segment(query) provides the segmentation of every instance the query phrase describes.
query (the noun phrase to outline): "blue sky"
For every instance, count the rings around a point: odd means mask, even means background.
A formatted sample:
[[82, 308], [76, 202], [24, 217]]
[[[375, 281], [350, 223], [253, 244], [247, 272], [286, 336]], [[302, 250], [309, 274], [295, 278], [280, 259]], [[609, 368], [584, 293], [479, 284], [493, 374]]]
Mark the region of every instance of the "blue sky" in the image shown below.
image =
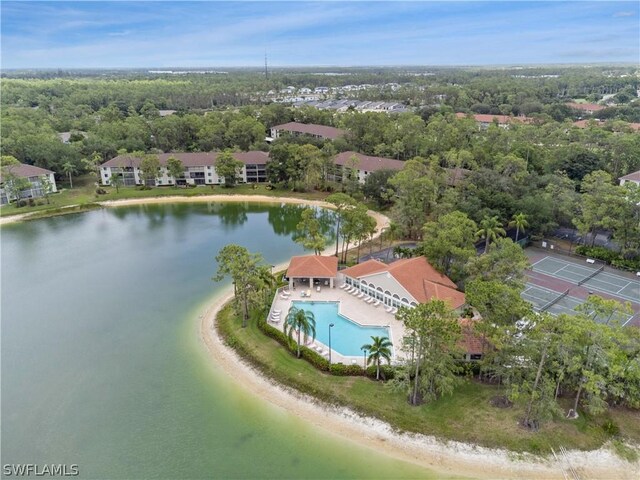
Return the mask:
[[261, 66], [267, 49], [270, 63], [275, 66], [440, 65], [478, 65], [552, 63], [640, 62], [640, 3], [636, 1], [561, 2], [557, 1], [521, 2], [297, 2], [219, 2], [209, 1], [117, 2], [7, 1], [1, 0], [1, 68], [188, 67], [221, 66]]

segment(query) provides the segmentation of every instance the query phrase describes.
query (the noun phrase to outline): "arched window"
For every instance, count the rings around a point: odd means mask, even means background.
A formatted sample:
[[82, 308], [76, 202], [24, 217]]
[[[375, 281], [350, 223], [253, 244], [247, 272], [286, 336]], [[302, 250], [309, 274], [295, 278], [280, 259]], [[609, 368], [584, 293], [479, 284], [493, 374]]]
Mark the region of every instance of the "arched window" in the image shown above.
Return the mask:
[[417, 304], [415, 302], [411, 302], [410, 305], [410, 306], [415, 307], [417, 307]]
[[402, 303], [403, 303], [407, 305], [409, 305], [409, 302], [407, 298], [404, 297], [401, 299]]
[[369, 284], [365, 281], [361, 281], [361, 285], [366, 286]]

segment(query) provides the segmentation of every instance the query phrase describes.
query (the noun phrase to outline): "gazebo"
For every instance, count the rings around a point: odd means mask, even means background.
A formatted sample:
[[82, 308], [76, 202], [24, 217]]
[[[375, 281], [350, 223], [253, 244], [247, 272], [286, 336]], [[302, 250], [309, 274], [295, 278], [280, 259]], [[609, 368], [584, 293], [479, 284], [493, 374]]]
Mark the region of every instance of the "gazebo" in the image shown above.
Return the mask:
[[314, 280], [320, 280], [334, 289], [334, 281], [337, 277], [338, 265], [338, 261], [337, 257], [333, 256], [307, 255], [309, 256], [295, 256], [291, 258], [290, 264], [286, 274], [289, 280], [289, 288], [294, 289], [294, 282], [296, 279], [308, 281], [310, 289], [313, 285]]

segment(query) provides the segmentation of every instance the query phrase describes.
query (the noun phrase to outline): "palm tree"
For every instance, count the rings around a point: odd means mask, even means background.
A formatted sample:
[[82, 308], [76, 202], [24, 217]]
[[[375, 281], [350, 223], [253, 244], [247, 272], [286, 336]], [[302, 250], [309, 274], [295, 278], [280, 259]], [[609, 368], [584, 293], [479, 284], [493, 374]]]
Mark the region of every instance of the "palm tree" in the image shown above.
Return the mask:
[[391, 248], [390, 248], [393, 243], [399, 236], [400, 229], [398, 224], [391, 222], [388, 226], [383, 232], [381, 236], [381, 241], [383, 236], [389, 243], [388, 249], [386, 255], [386, 263], [390, 259], [388, 259]]
[[497, 216], [491, 217], [485, 217], [480, 223], [481, 229], [476, 233], [476, 237], [485, 239], [485, 244], [484, 253], [486, 253], [488, 249], [489, 243], [496, 240], [500, 236], [505, 236], [506, 233], [499, 220]]
[[316, 323], [313, 312], [300, 309], [294, 306], [289, 309], [284, 326], [284, 333], [292, 339], [294, 330], [297, 330], [297, 358], [300, 358], [301, 352], [300, 348], [301, 344], [301, 334], [304, 333], [305, 341], [310, 335], [315, 341], [316, 331], [315, 327]]
[[71, 162], [67, 162], [63, 164], [61, 168], [64, 173], [68, 174], [70, 183], [70, 188], [72, 189], [73, 188], [72, 179], [72, 174], [77, 172], [76, 166], [72, 163]]
[[391, 350], [392, 344], [387, 337], [371, 336], [373, 344], [365, 344], [360, 348], [366, 350], [370, 353], [366, 364], [369, 364], [375, 361], [376, 367], [376, 380], [379, 380], [380, 372], [380, 365], [381, 359], [385, 359], [389, 364], [391, 359]]
[[509, 223], [509, 227], [515, 226], [517, 230], [516, 231], [516, 237], [515, 241], [518, 243], [519, 233], [522, 229], [523, 233], [529, 225], [527, 221], [527, 215], [523, 213], [514, 214], [512, 218], [513, 220]]
[[258, 291], [262, 292], [263, 296], [262, 300], [264, 308], [268, 308], [270, 298], [277, 283], [276, 279], [272, 272], [273, 266], [271, 265], [263, 265], [258, 268], [256, 275], [256, 280], [258, 284]]

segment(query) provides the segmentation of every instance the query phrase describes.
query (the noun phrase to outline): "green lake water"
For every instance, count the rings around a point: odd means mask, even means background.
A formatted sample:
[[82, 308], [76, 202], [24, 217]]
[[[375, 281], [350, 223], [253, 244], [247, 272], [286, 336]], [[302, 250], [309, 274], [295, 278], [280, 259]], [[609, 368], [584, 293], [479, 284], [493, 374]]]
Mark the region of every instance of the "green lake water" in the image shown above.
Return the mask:
[[81, 478], [435, 478], [434, 474], [335, 437], [292, 416], [234, 385], [228, 376], [212, 365], [198, 338], [198, 313], [221, 286], [210, 281], [217, 268], [214, 258], [221, 247], [232, 242], [262, 253], [268, 263], [276, 264], [303, 250], [291, 240], [299, 217], [300, 207], [253, 205], [241, 203], [195, 203], [114, 208], [5, 226], [1, 230], [1, 310], [2, 464], [78, 464]]

